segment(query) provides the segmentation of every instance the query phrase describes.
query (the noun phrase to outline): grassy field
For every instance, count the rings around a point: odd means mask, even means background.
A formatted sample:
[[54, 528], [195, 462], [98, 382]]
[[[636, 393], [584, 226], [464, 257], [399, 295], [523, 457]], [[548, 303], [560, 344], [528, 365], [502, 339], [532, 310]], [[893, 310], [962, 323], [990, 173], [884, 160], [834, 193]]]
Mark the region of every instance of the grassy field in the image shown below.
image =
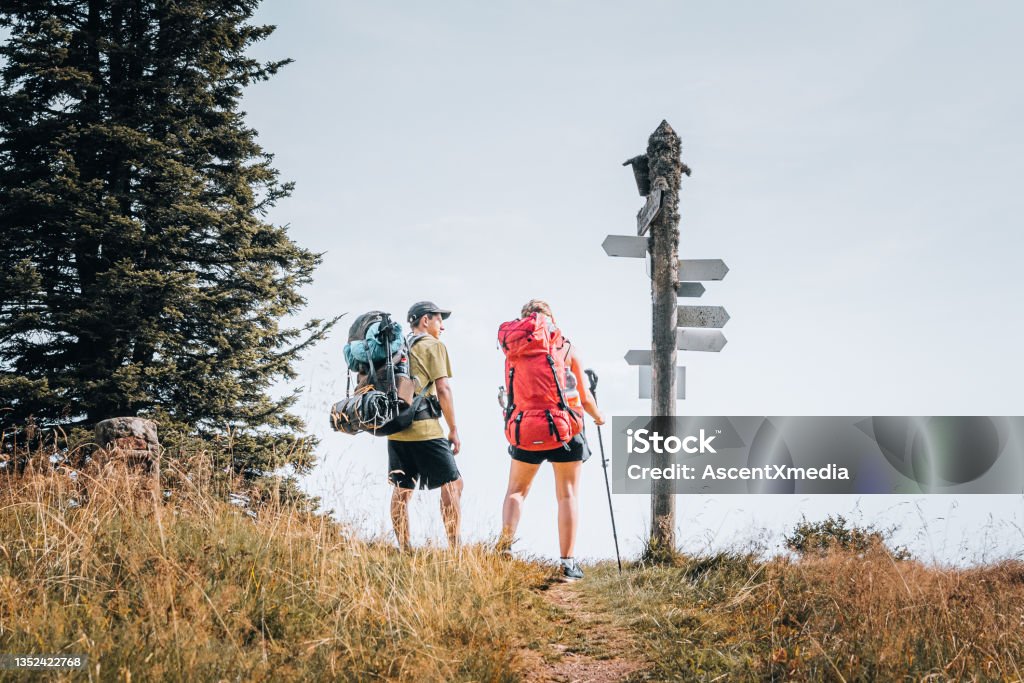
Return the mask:
[[0, 653], [69, 653], [89, 655], [88, 671], [54, 676], [77, 680], [323, 680], [495, 681], [558, 680], [558, 661], [574, 657], [572, 671], [627, 672], [630, 680], [848, 681], [905, 680], [1024, 680], [1024, 564], [1015, 562], [957, 570], [925, 566], [859, 532], [843, 536], [833, 527], [821, 527], [843, 544], [818, 543], [819, 537], [800, 536], [802, 556], [766, 558], [736, 554], [677, 559], [673, 566], [630, 565], [622, 577], [607, 562], [588, 569], [587, 579], [566, 590], [549, 591], [553, 567], [535, 562], [501, 559], [484, 547], [397, 553], [389, 539], [359, 539], [338, 522], [273, 501], [253, 512], [211, 493], [211, 468], [200, 459], [163, 473], [171, 491], [155, 493], [147, 478], [117, 470], [71, 477], [67, 471], [0, 478]]
[[947, 680], [1024, 681], [1024, 562], [1010, 562], [964, 570], [932, 568], [911, 560], [897, 560], [881, 547], [864, 552], [836, 550], [795, 559], [777, 558], [765, 561], [749, 556], [726, 554], [701, 558], [680, 558], [675, 567], [635, 567], [620, 579], [612, 565], [602, 565], [581, 588], [589, 602], [611, 613], [645, 641], [650, 667], [646, 675], [655, 680], [798, 681], [848, 681]]
[[156, 505], [147, 484], [135, 475], [109, 475], [83, 485], [59, 474], [0, 480], [0, 653], [85, 653], [90, 659], [89, 678], [96, 680], [480, 680], [517, 680], [519, 651], [548, 637], [552, 622], [544, 614], [551, 609], [535, 589], [548, 583], [552, 570], [533, 563], [503, 561], [480, 547], [468, 547], [457, 553], [436, 549], [401, 555], [389, 543], [361, 540], [328, 519], [280, 506], [265, 506], [256, 515], [210, 496], [201, 486], [177, 489], [164, 504]]

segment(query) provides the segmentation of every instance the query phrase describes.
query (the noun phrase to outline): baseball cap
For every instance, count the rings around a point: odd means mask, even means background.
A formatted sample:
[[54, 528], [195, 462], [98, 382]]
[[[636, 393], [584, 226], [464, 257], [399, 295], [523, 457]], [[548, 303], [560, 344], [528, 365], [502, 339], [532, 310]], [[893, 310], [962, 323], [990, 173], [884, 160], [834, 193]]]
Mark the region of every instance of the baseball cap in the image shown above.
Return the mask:
[[412, 323], [418, 321], [421, 316], [428, 314], [437, 313], [441, 314], [443, 320], [448, 318], [451, 314], [450, 310], [441, 309], [434, 303], [430, 301], [422, 301], [414, 304], [410, 307], [407, 317], [408, 322]]

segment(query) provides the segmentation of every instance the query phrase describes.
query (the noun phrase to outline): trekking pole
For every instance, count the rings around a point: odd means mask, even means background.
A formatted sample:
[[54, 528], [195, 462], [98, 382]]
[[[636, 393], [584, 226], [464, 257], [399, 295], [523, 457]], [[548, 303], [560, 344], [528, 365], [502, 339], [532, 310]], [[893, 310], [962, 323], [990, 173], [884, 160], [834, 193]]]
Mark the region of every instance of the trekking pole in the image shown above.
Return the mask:
[[[598, 435], [607, 494], [612, 528], [619, 574], [621, 575], [622, 571], [621, 558], [620, 554], [613, 508], [608, 472], [608, 464], [605, 454], [601, 429], [601, 425], [596, 425]], [[596, 389], [598, 381], [598, 376], [594, 370], [589, 368], [584, 371], [588, 378], [590, 385], [590, 391], [593, 396], [596, 404]]]
[[399, 407], [399, 402], [394, 367], [394, 360], [391, 347], [393, 340], [393, 334], [392, 321], [389, 314], [385, 313], [382, 317], [379, 326], [378, 340], [383, 342], [387, 359], [385, 364], [386, 378], [388, 385], [387, 395], [389, 400], [389, 404], [394, 414], [397, 414]]

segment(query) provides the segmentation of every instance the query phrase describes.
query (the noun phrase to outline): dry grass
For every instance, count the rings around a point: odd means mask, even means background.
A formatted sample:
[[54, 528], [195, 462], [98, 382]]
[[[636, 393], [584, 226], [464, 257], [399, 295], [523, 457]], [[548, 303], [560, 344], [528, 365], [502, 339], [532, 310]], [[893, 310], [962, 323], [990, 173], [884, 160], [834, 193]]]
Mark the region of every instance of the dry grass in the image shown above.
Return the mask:
[[0, 478], [0, 652], [88, 654], [90, 679], [99, 680], [460, 680], [495, 681], [519, 679], [521, 647], [543, 641], [550, 620], [537, 616], [548, 609], [534, 589], [548, 581], [550, 570], [535, 564], [502, 561], [480, 547], [399, 554], [389, 543], [360, 540], [329, 519], [285, 506], [267, 505], [252, 513], [209, 494], [210, 468], [198, 460], [164, 477], [177, 482], [172, 494], [159, 504], [144, 477], [115, 470], [74, 479], [65, 472]]
[[744, 680], [757, 681], [1024, 680], [1024, 563], [1012, 562], [966, 570], [932, 568], [913, 561], [896, 561], [884, 548], [865, 553], [837, 552], [795, 560], [780, 557], [765, 562], [751, 556], [728, 554], [685, 560], [676, 567], [638, 567], [619, 580], [612, 565], [601, 566], [585, 591], [646, 637], [658, 680]]
[[[620, 578], [611, 562], [587, 569], [588, 578], [565, 593], [582, 601], [571, 610], [540, 597], [553, 571], [537, 563], [501, 560], [481, 547], [397, 553], [390, 541], [358, 538], [339, 523], [276, 499], [252, 511], [226, 501], [238, 483], [227, 481], [203, 452], [163, 472], [162, 487], [110, 463], [101, 471], [29, 468], [23, 476], [0, 475], [0, 653], [88, 654], [90, 680], [320, 680], [517, 681], [541, 673], [540, 659], [573, 646], [594, 659], [621, 658], [635, 679], [761, 681], [1024, 680], [1024, 562], [1008, 562], [969, 569], [938, 568], [900, 559], [868, 532], [869, 543], [809, 544], [805, 558], [764, 558], [732, 553], [696, 558], [679, 557], [675, 566], [633, 566]], [[628, 627], [640, 638], [595, 638], [592, 631], [611, 616], [608, 633]], [[584, 624], [577, 617], [581, 609], [595, 617]], [[242, 500], [264, 499], [241, 490]], [[640, 652], [623, 646], [638, 639]], [[82, 672], [55, 677], [85, 678]]]
[[791, 563], [779, 561], [765, 565], [764, 592], [749, 613], [751, 630], [768, 629], [760, 641], [772, 653], [762, 670], [795, 678], [826, 678], [831, 671], [848, 680], [882, 680], [904, 676], [994, 680], [1021, 680], [1024, 661], [1024, 563], [1012, 562], [971, 570], [941, 570], [914, 562], [894, 562], [886, 552], [875, 552], [862, 557], [848, 552]]

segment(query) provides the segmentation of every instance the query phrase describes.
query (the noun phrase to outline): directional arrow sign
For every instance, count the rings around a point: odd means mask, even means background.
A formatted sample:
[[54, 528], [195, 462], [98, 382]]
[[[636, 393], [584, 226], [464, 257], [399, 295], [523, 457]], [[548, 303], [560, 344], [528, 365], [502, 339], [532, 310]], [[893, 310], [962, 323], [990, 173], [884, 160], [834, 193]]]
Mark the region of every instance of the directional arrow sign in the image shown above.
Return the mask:
[[608, 235], [602, 244], [603, 248], [608, 255], [614, 257], [621, 257], [642, 258], [647, 255], [648, 247], [648, 240], [646, 237], [636, 236]]
[[679, 260], [679, 280], [683, 282], [690, 281], [715, 281], [724, 279], [725, 276], [729, 269], [721, 259], [707, 259], [685, 260]]
[[651, 350], [630, 350], [625, 354], [624, 358], [629, 365], [651, 365]]
[[705, 286], [697, 282], [680, 282], [677, 288], [677, 296], [694, 298], [701, 297], [705, 291]]
[[677, 334], [677, 349], [689, 351], [720, 352], [727, 342], [724, 335], [720, 330], [702, 329], [678, 329]]
[[[681, 284], [689, 282], [723, 280], [729, 269], [721, 259], [680, 259], [678, 278]], [[653, 271], [651, 255], [647, 254], [646, 269], [649, 277]], [[700, 294], [705, 290], [701, 286]]]
[[637, 216], [637, 234], [642, 237], [647, 231], [651, 223], [659, 212], [661, 207], [662, 191], [661, 187], [655, 187], [648, 196], [646, 204], [642, 207]]
[[[652, 398], [652, 368], [648, 365], [643, 365], [638, 368], [639, 372], [639, 398], [644, 399], [648, 399]], [[685, 367], [676, 367], [676, 379], [675, 386], [677, 399], [685, 399]]]
[[728, 321], [730, 317], [723, 307], [717, 306], [695, 306], [679, 305], [677, 311], [677, 327], [706, 328], [723, 328]]

